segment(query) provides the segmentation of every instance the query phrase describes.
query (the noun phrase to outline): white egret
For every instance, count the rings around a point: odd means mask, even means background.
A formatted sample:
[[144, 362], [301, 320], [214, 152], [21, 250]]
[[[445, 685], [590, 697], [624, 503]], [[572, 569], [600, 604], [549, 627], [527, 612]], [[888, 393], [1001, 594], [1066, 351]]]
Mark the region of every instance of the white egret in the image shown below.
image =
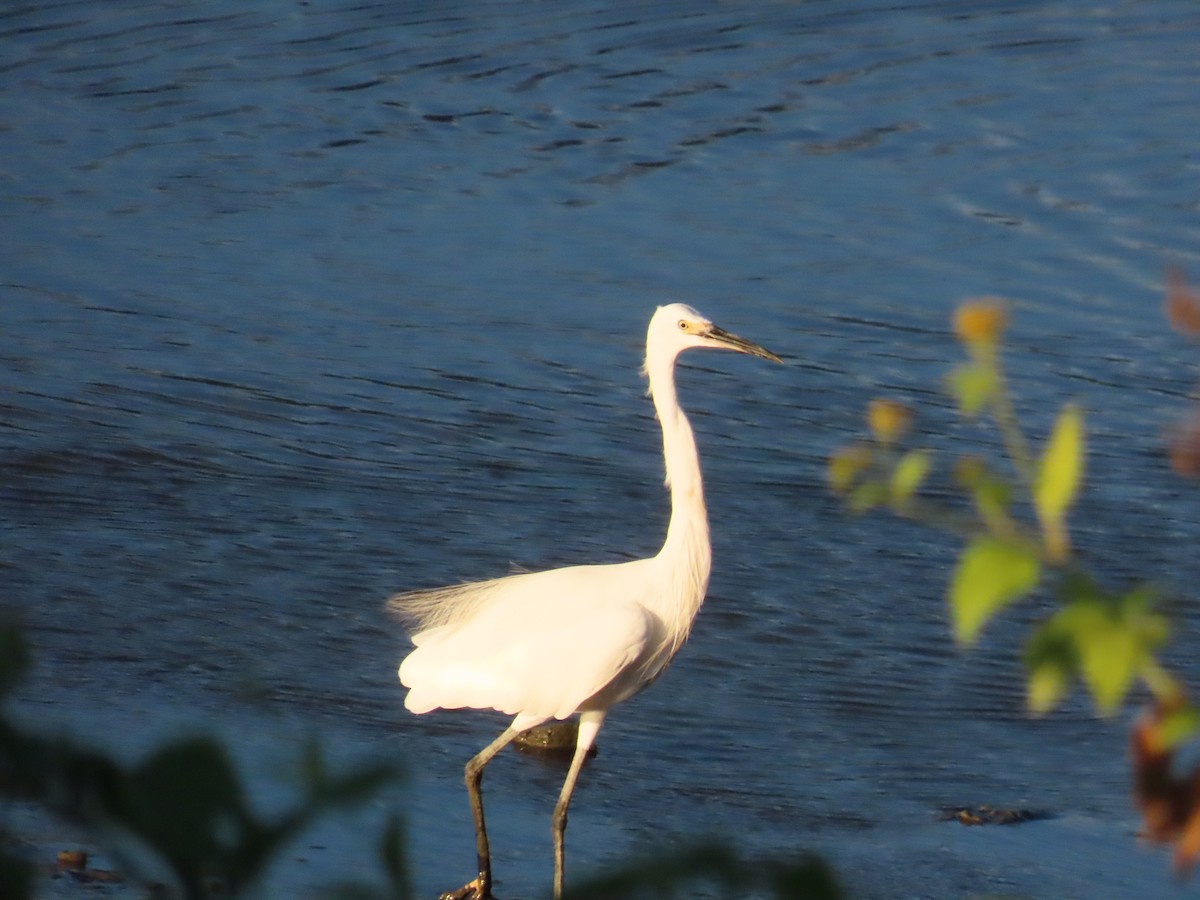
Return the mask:
[[417, 715], [438, 708], [494, 709], [515, 717], [505, 731], [467, 763], [465, 773], [477, 839], [478, 875], [460, 889], [443, 894], [443, 900], [483, 900], [491, 897], [491, 864], [481, 793], [483, 771], [488, 762], [520, 733], [549, 720], [580, 716], [575, 752], [553, 813], [554, 895], [561, 898], [563, 883], [563, 842], [569, 801], [582, 765], [609, 708], [639, 692], [661, 674], [684, 642], [706, 593], [712, 554], [699, 460], [692, 429], [676, 398], [674, 366], [679, 353], [692, 348], [724, 348], [779, 362], [776, 354], [719, 328], [689, 306], [677, 303], [658, 308], [648, 326], [644, 372], [662, 430], [667, 485], [670, 491], [671, 515], [664, 544], [657, 556], [616, 564], [573, 566], [395, 595], [389, 605], [412, 623], [414, 648], [399, 667], [400, 681], [409, 689], [404, 705]]

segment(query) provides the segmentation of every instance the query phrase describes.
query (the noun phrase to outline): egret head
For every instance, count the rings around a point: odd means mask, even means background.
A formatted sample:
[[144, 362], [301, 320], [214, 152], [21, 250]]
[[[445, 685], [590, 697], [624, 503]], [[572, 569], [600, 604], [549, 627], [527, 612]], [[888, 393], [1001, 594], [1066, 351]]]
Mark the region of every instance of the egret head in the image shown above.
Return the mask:
[[777, 362], [783, 362], [777, 355], [754, 343], [721, 329], [693, 308], [683, 303], [673, 303], [658, 308], [650, 322], [647, 338], [647, 359], [663, 356], [672, 360], [682, 351], [692, 348], [705, 348], [728, 349]]

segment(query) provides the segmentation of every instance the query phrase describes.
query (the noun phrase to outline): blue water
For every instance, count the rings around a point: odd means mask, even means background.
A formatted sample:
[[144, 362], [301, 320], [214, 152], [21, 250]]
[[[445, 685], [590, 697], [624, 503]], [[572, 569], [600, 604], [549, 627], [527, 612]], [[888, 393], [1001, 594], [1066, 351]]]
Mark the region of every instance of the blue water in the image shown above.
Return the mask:
[[[821, 850], [859, 897], [1171, 895], [1165, 855], [1135, 846], [1124, 759], [1126, 719], [1098, 723], [1081, 699], [1042, 722], [1023, 717], [1018, 637], [1039, 603], [992, 629], [975, 653], [951, 648], [941, 600], [955, 545], [910, 523], [847, 517], [823, 486], [825, 456], [858, 434], [863, 404], [882, 392], [911, 400], [944, 461], [988, 434], [956, 420], [937, 384], [958, 353], [946, 322], [959, 299], [989, 293], [1012, 298], [1009, 369], [1032, 432], [1042, 432], [1066, 398], [1087, 407], [1092, 455], [1076, 543], [1113, 580], [1145, 575], [1194, 598], [1200, 579], [1198, 489], [1169, 474], [1162, 436], [1187, 411], [1196, 380], [1196, 346], [1172, 332], [1159, 312], [1166, 266], [1200, 277], [1200, 31], [1193, 3], [851, 3], [545, 4], [51, 2], [0, 9], [0, 560], [5, 600], [27, 623], [39, 664], [18, 699], [34, 720], [82, 732], [130, 756], [181, 728], [230, 732], [253, 770], [270, 771], [304, 733], [320, 733], [340, 757], [388, 754], [406, 759], [413, 781], [393, 802], [407, 810], [418, 887], [429, 894], [462, 882], [473, 862], [460, 765], [504, 724], [482, 713], [407, 715], [394, 671], [407, 642], [381, 608], [390, 592], [530, 567], [631, 558], [656, 551], [667, 517], [658, 435], [638, 370], [645, 323], [656, 304], [679, 298], [788, 358], [786, 367], [715, 355], [689, 359], [679, 384], [701, 443], [716, 555], [710, 594], [690, 642], [661, 683], [611, 716], [575, 801], [567, 844], [572, 877], [598, 871], [648, 845], [724, 833], [750, 855]], [[500, 896], [533, 896], [549, 888], [549, 810], [561, 773], [506, 754], [488, 780]], [[1060, 812], [1058, 820], [991, 835], [932, 822], [939, 805], [1025, 805]], [[356, 866], [357, 825], [330, 826], [304, 864], [281, 865], [280, 883], [313, 887]], [[1191, 601], [1174, 606], [1182, 627], [1171, 663], [1197, 681]]]

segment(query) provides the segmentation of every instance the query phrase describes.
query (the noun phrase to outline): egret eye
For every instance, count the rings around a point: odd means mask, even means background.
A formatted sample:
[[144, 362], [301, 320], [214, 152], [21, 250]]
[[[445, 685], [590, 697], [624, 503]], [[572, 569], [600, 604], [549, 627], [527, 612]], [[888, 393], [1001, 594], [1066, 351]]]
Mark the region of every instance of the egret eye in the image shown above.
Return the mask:
[[678, 326], [681, 331], [686, 332], [691, 331], [691, 324], [687, 319], [682, 319], [678, 321]]

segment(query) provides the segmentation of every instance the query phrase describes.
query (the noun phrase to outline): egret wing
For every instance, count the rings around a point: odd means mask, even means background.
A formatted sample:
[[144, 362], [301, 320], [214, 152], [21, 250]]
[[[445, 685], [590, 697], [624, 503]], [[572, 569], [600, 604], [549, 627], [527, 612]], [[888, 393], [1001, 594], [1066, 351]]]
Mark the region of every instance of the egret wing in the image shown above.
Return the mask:
[[[642, 656], [658, 625], [655, 617], [633, 600], [609, 600], [594, 588], [606, 581], [599, 567], [594, 573], [560, 570], [537, 574], [556, 577], [516, 576], [512, 592], [500, 593], [467, 621], [431, 628], [417, 635], [417, 647], [400, 666], [400, 680], [410, 689], [405, 702], [410, 711], [420, 713], [435, 708], [492, 708], [519, 717], [528, 726], [549, 718], [565, 718]], [[587, 585], [593, 590], [581, 589], [577, 577], [591, 575]], [[558, 591], [574, 585], [575, 597]]]

